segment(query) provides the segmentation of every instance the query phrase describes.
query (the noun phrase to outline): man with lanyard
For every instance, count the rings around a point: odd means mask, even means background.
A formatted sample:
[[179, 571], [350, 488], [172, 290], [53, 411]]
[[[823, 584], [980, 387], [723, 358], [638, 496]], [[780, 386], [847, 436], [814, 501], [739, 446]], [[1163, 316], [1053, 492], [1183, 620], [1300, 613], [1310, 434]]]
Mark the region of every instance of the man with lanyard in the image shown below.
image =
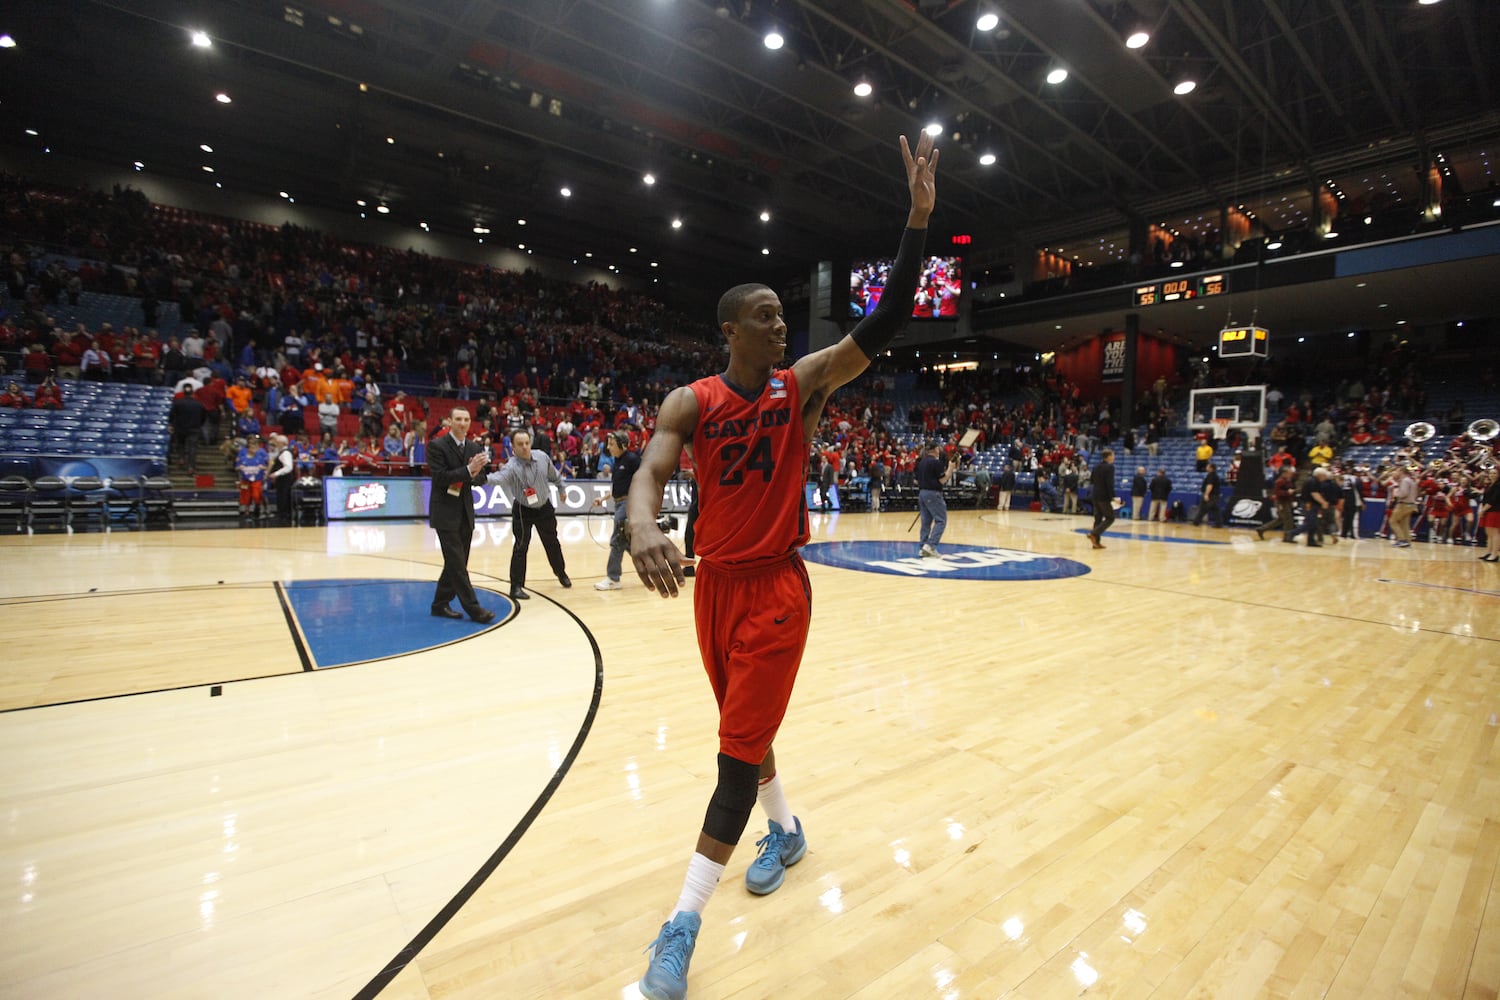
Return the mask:
[[811, 531], [803, 492], [809, 448], [829, 395], [864, 372], [906, 326], [923, 256], [927, 225], [934, 204], [937, 155], [931, 136], [921, 136], [914, 156], [903, 136], [900, 144], [912, 201], [905, 232], [880, 305], [837, 343], [785, 367], [787, 328], [778, 294], [763, 284], [737, 285], [721, 298], [716, 320], [730, 352], [726, 371], [674, 390], [665, 398], [628, 502], [632, 560], [645, 587], [675, 597], [684, 581], [680, 553], [657, 524], [664, 485], [676, 469], [682, 447], [690, 442], [700, 490], [694, 608], [700, 652], [719, 708], [718, 778], [675, 907], [650, 948], [649, 967], [638, 988], [646, 1000], [682, 1000], [687, 994], [687, 974], [704, 910], [758, 802], [769, 817], [769, 830], [745, 878], [748, 891], [763, 896], [781, 886], [787, 867], [803, 858], [808, 843], [781, 787], [773, 744], [786, 710], [807, 638], [811, 614], [811, 585], [798, 551]]
[[924, 448], [925, 453], [918, 461], [915, 469], [918, 486], [918, 503], [921, 521], [920, 532], [920, 555], [924, 557], [935, 557], [939, 555], [936, 548], [946, 527], [947, 507], [942, 491], [948, 468], [948, 463], [939, 441], [929, 441]]
[[1103, 534], [1116, 519], [1115, 507], [1114, 454], [1112, 449], [1106, 448], [1101, 451], [1101, 462], [1093, 469], [1091, 479], [1091, 500], [1094, 517], [1094, 522], [1088, 536], [1094, 549], [1104, 549], [1101, 539]]
[[562, 486], [561, 478], [548, 454], [531, 448], [531, 435], [523, 428], [510, 433], [513, 454], [505, 466], [488, 478], [490, 482], [499, 485], [512, 505], [513, 550], [510, 570], [511, 598], [518, 600], [530, 599], [524, 588], [529, 548], [533, 530], [539, 535], [550, 565], [560, 584], [565, 588], [571, 587], [558, 537], [556, 512], [550, 498], [550, 486]]
[[617, 590], [622, 588], [621, 578], [624, 553], [629, 544], [626, 527], [628, 510], [627, 500], [631, 482], [640, 464], [639, 453], [629, 449], [629, 437], [624, 431], [612, 431], [606, 437], [606, 447], [613, 460], [611, 479], [611, 493], [614, 504], [613, 519], [614, 528], [611, 536], [606, 577], [595, 584], [597, 590]]

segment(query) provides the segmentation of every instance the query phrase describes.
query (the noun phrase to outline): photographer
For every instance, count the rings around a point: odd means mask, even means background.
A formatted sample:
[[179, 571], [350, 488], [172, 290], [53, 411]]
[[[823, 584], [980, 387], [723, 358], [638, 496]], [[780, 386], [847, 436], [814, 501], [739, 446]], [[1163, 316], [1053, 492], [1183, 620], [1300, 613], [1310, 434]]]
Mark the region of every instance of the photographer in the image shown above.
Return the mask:
[[614, 529], [611, 537], [609, 557], [607, 563], [606, 578], [597, 582], [595, 588], [602, 591], [621, 589], [623, 555], [629, 543], [626, 539], [627, 498], [632, 480], [640, 465], [639, 453], [629, 449], [629, 436], [623, 431], [613, 431], [606, 436], [606, 448], [612, 459], [611, 493], [614, 504], [613, 517]]

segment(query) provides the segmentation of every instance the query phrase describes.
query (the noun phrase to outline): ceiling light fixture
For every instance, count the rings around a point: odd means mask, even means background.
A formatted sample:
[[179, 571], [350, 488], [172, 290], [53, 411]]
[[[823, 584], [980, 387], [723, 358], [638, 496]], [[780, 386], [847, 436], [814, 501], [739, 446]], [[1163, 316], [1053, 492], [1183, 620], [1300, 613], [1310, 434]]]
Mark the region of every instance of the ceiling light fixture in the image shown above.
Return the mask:
[[563, 198], [570, 198], [573, 192], [570, 187], [564, 186], [558, 191]]
[[980, 164], [986, 166], [993, 165], [997, 160], [996, 154], [992, 152], [985, 152], [980, 155], [979, 160]]
[[761, 252], [762, 255], [769, 255], [771, 251], [769, 248], [763, 248]]
[[942, 134], [944, 130], [944, 126], [939, 122], [934, 121], [925, 126], [924, 130], [927, 135], [935, 138]]
[[771, 215], [768, 210], [763, 210], [759, 216], [761, 222], [768, 223], [771, 219]]
[[138, 160], [133, 162], [133, 166], [136, 171], [140, 171], [144, 169], [144, 163]]
[[202, 48], [206, 49], [212, 47], [212, 40], [208, 34], [200, 30], [195, 30], [191, 32], [191, 42], [194, 47]]
[[1049, 71], [1046, 77], [1046, 83], [1053, 85], [1058, 85], [1064, 82], [1068, 77], [1068, 71], [1061, 67], [1056, 67]]
[[215, 100], [219, 103], [227, 105], [233, 102], [227, 93], [220, 92], [215, 94]]
[[1142, 48], [1150, 41], [1150, 35], [1145, 31], [1136, 31], [1126, 38], [1125, 43], [1128, 48], [1133, 50]]
[[682, 228], [683, 224], [682, 220], [679, 218], [674, 218], [671, 223], [671, 228], [676, 229]]
[[9, 34], [0, 34], [0, 48], [8, 49], [17, 47], [17, 41]]
[[390, 214], [390, 209], [386, 204], [381, 204], [377, 206], [376, 211], [380, 214]]
[[873, 85], [867, 80], [861, 79], [854, 85], [853, 90], [854, 95], [861, 98], [869, 97], [873, 92]]
[[212, 147], [205, 143], [199, 145], [199, 147], [202, 152], [212, 154], [214, 151]]
[[213, 167], [208, 165], [202, 165], [202, 171], [211, 173], [215, 172]]
[[763, 39], [763, 42], [766, 48], [774, 51], [782, 48], [785, 44], [785, 40], [778, 30], [773, 28], [766, 33]]
[[1183, 79], [1174, 86], [1173, 93], [1179, 96], [1184, 96], [1194, 91], [1197, 85], [1195, 81], [1190, 79]]
[[653, 186], [656, 182], [656, 178], [654, 174], [647, 172], [649, 173], [644, 174], [642, 178], [643, 183], [648, 186]]
[[980, 15], [975, 24], [976, 29], [981, 32], [989, 32], [994, 30], [998, 26], [1000, 19], [998, 14], [993, 12], [987, 12]]

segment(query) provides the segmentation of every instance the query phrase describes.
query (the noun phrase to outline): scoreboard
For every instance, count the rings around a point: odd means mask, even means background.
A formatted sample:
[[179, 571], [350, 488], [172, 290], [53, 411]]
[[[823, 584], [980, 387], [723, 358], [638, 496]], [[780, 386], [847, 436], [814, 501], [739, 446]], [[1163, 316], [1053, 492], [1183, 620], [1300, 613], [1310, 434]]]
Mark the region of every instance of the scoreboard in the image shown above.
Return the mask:
[[1171, 279], [1143, 286], [1136, 286], [1133, 291], [1132, 307], [1140, 307], [1225, 294], [1229, 291], [1228, 274], [1218, 273], [1195, 278]]
[[1229, 327], [1220, 331], [1218, 341], [1218, 354], [1220, 358], [1255, 357], [1268, 358], [1268, 330], [1257, 326]]

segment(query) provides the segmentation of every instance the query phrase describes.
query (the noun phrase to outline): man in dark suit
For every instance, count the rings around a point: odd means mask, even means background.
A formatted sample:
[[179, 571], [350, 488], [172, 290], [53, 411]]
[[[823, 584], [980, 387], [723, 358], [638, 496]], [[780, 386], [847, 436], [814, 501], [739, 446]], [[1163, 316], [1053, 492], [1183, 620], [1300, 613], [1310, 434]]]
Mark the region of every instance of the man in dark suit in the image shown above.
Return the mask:
[[489, 460], [488, 450], [481, 444], [467, 439], [472, 420], [467, 409], [455, 407], [448, 418], [449, 433], [432, 440], [427, 447], [427, 461], [431, 478], [429, 520], [438, 537], [444, 560], [444, 569], [437, 582], [430, 613], [437, 617], [457, 619], [463, 616], [448, 605], [455, 596], [472, 619], [482, 624], [492, 620], [495, 614], [480, 605], [469, 578], [467, 566], [475, 523], [471, 487]]
[[1114, 453], [1112, 449], [1106, 448], [1101, 451], [1102, 460], [1093, 470], [1091, 478], [1091, 501], [1094, 517], [1093, 525], [1088, 535], [1093, 549], [1103, 549], [1102, 535], [1112, 525], [1116, 518], [1115, 510]]

